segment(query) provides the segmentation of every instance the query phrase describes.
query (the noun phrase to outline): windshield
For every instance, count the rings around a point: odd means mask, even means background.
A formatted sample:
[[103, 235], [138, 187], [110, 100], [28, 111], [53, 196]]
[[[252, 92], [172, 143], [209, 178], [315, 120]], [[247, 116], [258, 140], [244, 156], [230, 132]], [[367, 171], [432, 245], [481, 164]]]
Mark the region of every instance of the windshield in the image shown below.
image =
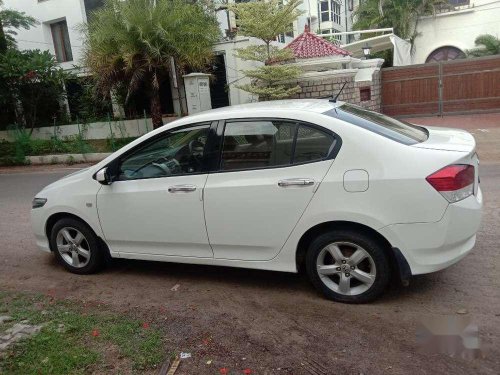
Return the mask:
[[334, 117], [352, 124], [366, 129], [406, 145], [410, 145], [426, 141], [428, 138], [428, 132], [425, 128], [418, 126], [372, 111], [347, 103], [323, 113], [328, 116]]

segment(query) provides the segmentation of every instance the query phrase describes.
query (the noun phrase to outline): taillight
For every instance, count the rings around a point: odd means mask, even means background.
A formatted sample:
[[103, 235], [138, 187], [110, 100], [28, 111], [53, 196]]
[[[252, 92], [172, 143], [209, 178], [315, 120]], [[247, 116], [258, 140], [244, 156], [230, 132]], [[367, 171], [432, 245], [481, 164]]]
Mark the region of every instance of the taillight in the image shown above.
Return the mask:
[[426, 179], [438, 192], [450, 202], [455, 202], [464, 199], [473, 194], [475, 175], [475, 170], [474, 166], [470, 165], [457, 164], [448, 166], [430, 175]]

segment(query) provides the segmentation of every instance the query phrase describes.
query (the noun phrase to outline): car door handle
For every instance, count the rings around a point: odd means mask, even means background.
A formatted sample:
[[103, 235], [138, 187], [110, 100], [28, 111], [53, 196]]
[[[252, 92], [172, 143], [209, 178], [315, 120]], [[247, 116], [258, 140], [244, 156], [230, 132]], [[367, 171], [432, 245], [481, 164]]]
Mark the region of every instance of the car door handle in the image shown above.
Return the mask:
[[280, 187], [301, 186], [306, 187], [304, 186], [309, 186], [314, 185], [315, 181], [311, 179], [303, 178], [299, 178], [295, 179], [289, 179], [281, 180], [278, 182], [278, 186]]
[[172, 186], [168, 188], [168, 192], [173, 193], [183, 192], [185, 193], [192, 192], [196, 191], [197, 187], [194, 185], [175, 185], [177, 186]]

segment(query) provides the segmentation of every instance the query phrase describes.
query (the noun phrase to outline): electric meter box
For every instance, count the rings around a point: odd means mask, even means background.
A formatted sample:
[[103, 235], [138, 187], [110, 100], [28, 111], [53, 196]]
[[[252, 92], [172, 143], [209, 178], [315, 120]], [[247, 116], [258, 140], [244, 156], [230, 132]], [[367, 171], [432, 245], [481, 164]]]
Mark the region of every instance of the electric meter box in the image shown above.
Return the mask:
[[186, 100], [188, 108], [188, 113], [189, 115], [208, 110], [212, 108], [211, 104], [211, 100], [209, 80], [210, 75], [202, 73], [192, 73], [184, 76], [183, 75], [186, 94]]

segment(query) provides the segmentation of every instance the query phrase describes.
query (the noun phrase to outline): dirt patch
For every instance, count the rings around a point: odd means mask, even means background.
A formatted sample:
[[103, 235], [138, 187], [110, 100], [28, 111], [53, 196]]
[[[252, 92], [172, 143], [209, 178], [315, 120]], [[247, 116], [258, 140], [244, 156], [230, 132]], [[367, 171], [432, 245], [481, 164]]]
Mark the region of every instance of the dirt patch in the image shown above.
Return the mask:
[[[218, 267], [117, 260], [101, 273], [89, 276], [78, 276], [66, 272], [55, 262], [53, 257], [36, 249], [29, 223], [29, 200], [42, 185], [60, 177], [62, 173], [42, 173], [3, 175], [0, 179], [0, 247], [2, 254], [0, 261], [0, 284], [4, 289], [47, 292], [56, 298], [66, 298], [87, 304], [89, 311], [102, 303], [152, 325], [157, 325], [162, 331], [162, 339], [170, 355], [186, 352], [192, 353], [192, 357], [182, 361], [177, 374], [218, 374], [221, 368], [228, 368], [228, 374], [242, 374], [247, 368], [254, 374], [432, 374], [436, 373], [465, 374], [498, 374], [500, 369], [500, 258], [497, 251], [500, 238], [500, 165], [481, 166], [481, 183], [485, 199], [484, 218], [474, 251], [464, 260], [444, 271], [414, 278], [407, 289], [393, 285], [382, 299], [367, 305], [349, 305], [333, 303], [322, 298], [302, 275]], [[455, 358], [442, 354], [427, 355], [417, 352], [416, 330], [423, 316], [452, 315], [464, 309], [478, 327], [485, 358], [470, 360]], [[170, 290], [179, 283], [177, 291]]]

